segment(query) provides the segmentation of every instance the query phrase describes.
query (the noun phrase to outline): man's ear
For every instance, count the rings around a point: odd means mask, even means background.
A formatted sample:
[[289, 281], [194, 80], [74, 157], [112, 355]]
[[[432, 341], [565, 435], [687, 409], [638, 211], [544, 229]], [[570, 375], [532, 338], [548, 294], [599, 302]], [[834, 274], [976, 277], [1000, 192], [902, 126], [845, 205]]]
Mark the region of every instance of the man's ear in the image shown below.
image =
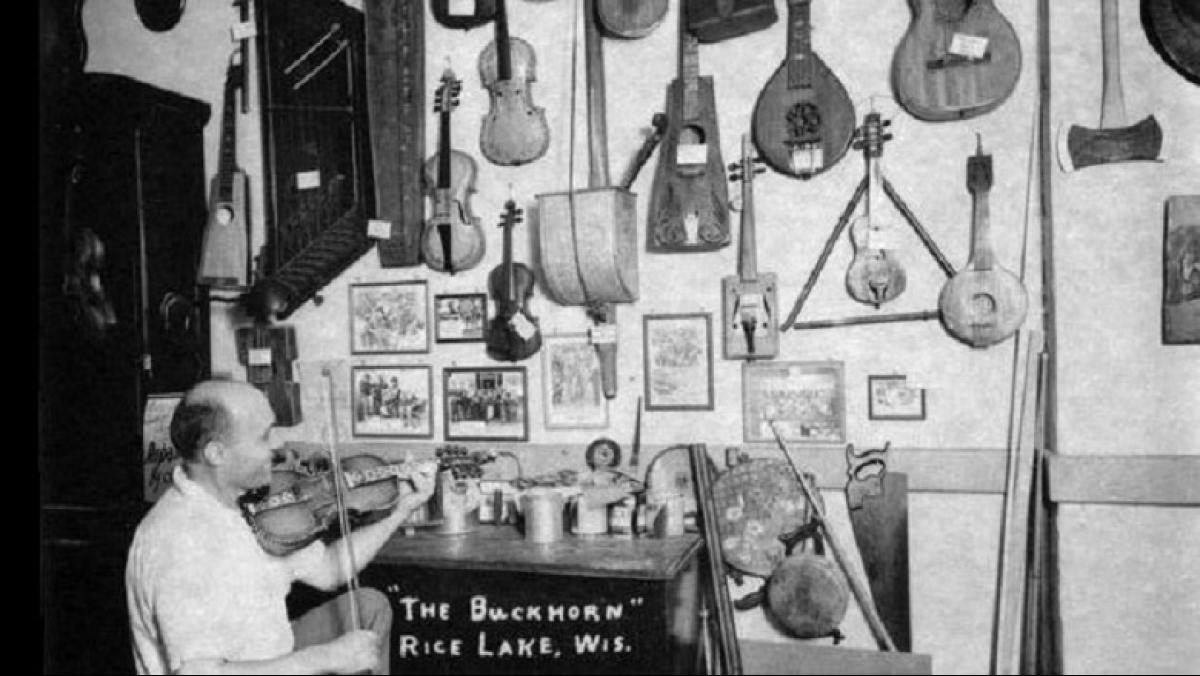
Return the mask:
[[202, 456], [208, 464], [215, 466], [223, 465], [227, 461], [228, 453], [228, 448], [223, 441], [216, 439], [210, 439], [205, 445], [202, 451]]

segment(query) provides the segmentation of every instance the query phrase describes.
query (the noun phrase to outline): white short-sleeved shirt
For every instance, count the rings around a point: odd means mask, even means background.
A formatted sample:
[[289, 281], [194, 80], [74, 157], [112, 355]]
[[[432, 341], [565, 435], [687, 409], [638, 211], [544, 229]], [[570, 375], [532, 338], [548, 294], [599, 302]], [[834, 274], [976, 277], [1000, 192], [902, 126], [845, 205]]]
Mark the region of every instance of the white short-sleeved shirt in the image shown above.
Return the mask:
[[285, 558], [266, 554], [240, 512], [223, 505], [177, 467], [173, 475], [173, 483], [138, 526], [131, 546], [126, 569], [127, 605], [131, 623], [135, 664], [139, 674], [165, 674], [178, 669], [183, 662], [198, 659], [252, 660], [276, 658], [293, 651], [294, 640], [284, 601], [293, 581], [315, 570], [324, 558], [324, 545], [319, 541]]

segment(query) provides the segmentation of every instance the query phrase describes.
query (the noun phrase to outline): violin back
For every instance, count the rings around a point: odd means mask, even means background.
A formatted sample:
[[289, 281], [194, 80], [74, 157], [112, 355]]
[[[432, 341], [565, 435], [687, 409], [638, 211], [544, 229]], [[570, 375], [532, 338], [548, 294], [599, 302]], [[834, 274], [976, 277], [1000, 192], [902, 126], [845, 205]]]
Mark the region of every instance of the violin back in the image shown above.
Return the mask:
[[737, 37], [765, 29], [776, 22], [778, 17], [773, 0], [684, 0], [687, 14], [687, 28], [702, 43], [713, 43]]
[[543, 156], [549, 147], [550, 133], [544, 108], [533, 105], [530, 88], [532, 82], [536, 80], [536, 56], [531, 46], [521, 38], [511, 37], [509, 41], [512, 66], [512, 78], [500, 81], [497, 66], [497, 44], [494, 40], [480, 53], [479, 64], [480, 77], [490, 93], [490, 109], [483, 119], [480, 135], [480, 149], [485, 158], [496, 165], [515, 166], [529, 163]]

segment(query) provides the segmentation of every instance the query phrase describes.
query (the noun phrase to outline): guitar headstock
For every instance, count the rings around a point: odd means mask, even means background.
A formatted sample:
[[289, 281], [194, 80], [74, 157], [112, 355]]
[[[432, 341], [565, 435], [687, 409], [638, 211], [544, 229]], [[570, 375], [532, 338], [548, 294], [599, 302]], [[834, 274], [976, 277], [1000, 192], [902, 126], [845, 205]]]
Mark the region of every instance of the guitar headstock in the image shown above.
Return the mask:
[[863, 150], [866, 157], [877, 158], [881, 156], [883, 144], [893, 138], [892, 134], [886, 133], [885, 129], [891, 125], [891, 120], [883, 120], [878, 112], [870, 112], [864, 118], [863, 125], [854, 131], [855, 140], [851, 146], [855, 149]]
[[760, 174], [766, 171], [763, 160], [754, 155], [754, 147], [749, 134], [742, 134], [742, 160], [728, 165], [729, 181], [743, 181], [747, 183], [752, 183], [754, 174]]
[[434, 111], [438, 113], [448, 113], [458, 106], [462, 84], [451, 69], [447, 68], [443, 73], [440, 79], [440, 83], [435, 94]]
[[514, 200], [508, 199], [504, 206], [504, 211], [501, 216], [501, 220], [497, 227], [506, 228], [523, 222], [524, 210], [517, 207]]
[[982, 154], [981, 138], [977, 133], [977, 145], [976, 154], [967, 158], [967, 188], [972, 193], [989, 190], [993, 183], [992, 160], [991, 154]]

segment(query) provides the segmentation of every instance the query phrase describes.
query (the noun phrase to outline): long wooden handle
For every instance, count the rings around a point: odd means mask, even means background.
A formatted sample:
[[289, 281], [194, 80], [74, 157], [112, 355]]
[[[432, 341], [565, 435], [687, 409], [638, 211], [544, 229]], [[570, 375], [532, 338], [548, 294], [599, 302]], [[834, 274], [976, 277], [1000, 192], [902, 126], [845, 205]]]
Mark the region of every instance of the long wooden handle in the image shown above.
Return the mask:
[[589, 140], [589, 188], [607, 187], [610, 183], [607, 144], [603, 49], [596, 17], [595, 0], [584, 0], [585, 44], [585, 58], [586, 64]]
[[1119, 11], [1118, 0], [1101, 0], [1103, 79], [1102, 104], [1100, 128], [1124, 127], [1127, 123], [1120, 69], [1119, 20]]
[[327, 381], [328, 389], [329, 447], [334, 489], [335, 499], [342, 536], [342, 542], [347, 555], [349, 568], [347, 577], [352, 630], [362, 629], [358, 610], [357, 599], [358, 584], [357, 569], [352, 543], [350, 539], [350, 530], [343, 488], [346, 481], [339, 471], [341, 464], [336, 445], [336, 418], [334, 404], [334, 385], [332, 371], [325, 367], [323, 374]]

